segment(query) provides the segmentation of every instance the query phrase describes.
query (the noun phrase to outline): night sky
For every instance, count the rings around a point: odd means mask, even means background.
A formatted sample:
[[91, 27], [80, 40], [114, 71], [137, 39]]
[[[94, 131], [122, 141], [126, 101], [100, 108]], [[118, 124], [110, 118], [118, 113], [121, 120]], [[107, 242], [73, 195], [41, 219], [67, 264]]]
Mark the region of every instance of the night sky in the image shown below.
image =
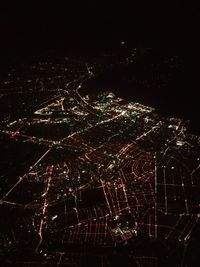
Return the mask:
[[191, 36], [190, 37], [192, 23], [191, 19], [193, 16], [193, 7], [188, 3], [183, 4], [181, 0], [171, 3], [160, 3], [139, 1], [130, 3], [121, 1], [113, 3], [107, 3], [100, 1], [67, 1], [66, 6], [53, 0], [53, 3], [41, 3], [30, 1], [27, 4], [15, 2], [11, 2], [1, 8], [0, 14], [1, 34], [5, 42], [8, 41], [11, 47], [15, 45], [21, 46], [38, 47], [44, 46], [53, 47], [61, 47], [69, 43], [74, 45], [76, 41], [80, 44], [88, 44], [92, 41], [110, 42], [114, 39], [126, 38], [138, 45], [156, 44], [163, 45], [166, 43], [171, 44], [180, 44], [183, 42], [192, 43]]

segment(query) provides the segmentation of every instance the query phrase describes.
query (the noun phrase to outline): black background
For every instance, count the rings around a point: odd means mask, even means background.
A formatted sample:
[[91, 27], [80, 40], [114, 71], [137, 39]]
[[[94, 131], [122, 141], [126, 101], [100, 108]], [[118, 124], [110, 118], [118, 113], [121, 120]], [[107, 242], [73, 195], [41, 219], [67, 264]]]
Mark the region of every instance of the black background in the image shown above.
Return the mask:
[[89, 45], [93, 42], [100, 42], [107, 43], [124, 37], [138, 45], [170, 45], [174, 46], [181, 45], [188, 45], [192, 44], [192, 37], [196, 22], [195, 13], [198, 12], [190, 1], [145, 1], [115, 1], [115, 3], [108, 1], [86, 1], [68, 0], [64, 5], [62, 1], [51, 1], [47, 2], [27, 1], [24, 3], [21, 1], [6, 1], [7, 5], [1, 5], [0, 14], [1, 34], [4, 45], [14, 49], [15, 45], [19, 49], [20, 47], [33, 48], [35, 47], [40, 48], [44, 47], [59, 48], [64, 46], [85, 44]]
[[[54, 50], [55, 54], [64, 50], [67, 54], [80, 52], [84, 54], [92, 53], [107, 47], [111, 48], [123, 41], [134, 47], [154, 47], [147, 57], [143, 56], [136, 65], [128, 67], [128, 72], [147, 80], [145, 71], [152, 66], [151, 62], [158, 62], [165, 58], [169, 59], [175, 55], [179, 56], [180, 70], [167, 84], [164, 88], [157, 85], [150, 86], [148, 92], [144, 89], [136, 92], [132, 85], [125, 88], [123, 82], [121, 87], [124, 95], [131, 99], [135, 99], [136, 95], [140, 99], [144, 98], [144, 104], [154, 105], [171, 117], [175, 114], [191, 121], [191, 132], [200, 134], [199, 105], [199, 62], [198, 58], [199, 50], [196, 40], [198, 36], [198, 25], [197, 21], [198, 11], [191, 1], [137, 1], [114, 1], [116, 3], [99, 1], [72, 1], [66, 0], [64, 5], [62, 1], [28, 1], [24, 2], [19, 1], [6, 1], [6, 4], [0, 4], [0, 67], [4, 69], [23, 60], [28, 56], [42, 53], [47, 50]], [[114, 84], [120, 84], [121, 80], [118, 70], [111, 75], [115, 80]], [[99, 77], [104, 81], [109, 83], [110, 75], [109, 73]]]

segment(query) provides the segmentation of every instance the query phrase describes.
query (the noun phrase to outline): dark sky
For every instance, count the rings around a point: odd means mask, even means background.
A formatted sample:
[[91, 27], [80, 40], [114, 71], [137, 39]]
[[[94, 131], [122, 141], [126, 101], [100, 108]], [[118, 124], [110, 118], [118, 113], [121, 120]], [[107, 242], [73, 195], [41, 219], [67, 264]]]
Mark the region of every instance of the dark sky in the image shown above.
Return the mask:
[[[79, 1], [75, 0], [72, 1], [39, 1], [26, 1], [26, 4], [21, 1], [7, 1], [6, 5], [0, 7], [0, 23], [1, 45], [7, 47], [46, 47], [57, 47], [69, 45], [88, 44], [92, 42], [108, 43], [116, 40], [125, 38], [139, 45], [152, 44], [164, 45], [170, 43], [179, 45], [184, 42], [191, 44], [191, 38], [190, 34], [192, 25], [191, 20], [193, 9], [191, 5], [182, 1], [159, 1], [160, 5], [154, 1], [114, 1], [116, 3], [100, 1]], [[63, 6], [62, 2], [67, 2]]]

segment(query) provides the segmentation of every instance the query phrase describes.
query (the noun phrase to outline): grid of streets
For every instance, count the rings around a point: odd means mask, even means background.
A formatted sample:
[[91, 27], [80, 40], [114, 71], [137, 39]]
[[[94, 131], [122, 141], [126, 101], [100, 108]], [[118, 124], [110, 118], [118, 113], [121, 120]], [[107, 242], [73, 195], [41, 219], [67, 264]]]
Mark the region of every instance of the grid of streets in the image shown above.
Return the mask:
[[[186, 245], [195, 234], [195, 229], [199, 227], [200, 213], [200, 182], [199, 178], [200, 166], [200, 139], [196, 136], [187, 134], [185, 123], [181, 119], [160, 117], [153, 109], [134, 102], [128, 102], [108, 91], [95, 94], [82, 94], [82, 84], [86, 76], [67, 84], [63, 92], [46, 100], [30, 115], [2, 125], [0, 134], [2, 151], [9, 151], [2, 160], [3, 171], [1, 175], [0, 206], [4, 214], [12, 218], [11, 212], [15, 214], [15, 221], [1, 236], [1, 245], [8, 250], [15, 246], [26, 247], [27, 245], [36, 253], [43, 253], [44, 257], [56, 246], [75, 244], [88, 244], [98, 246], [115, 246], [119, 244], [126, 245], [130, 240], [140, 237], [147, 237], [151, 239], [169, 239], [178, 241]], [[88, 77], [92, 75], [91, 71], [86, 64]], [[153, 261], [156, 267], [156, 257]], [[61, 252], [60, 263], [63, 255]]]

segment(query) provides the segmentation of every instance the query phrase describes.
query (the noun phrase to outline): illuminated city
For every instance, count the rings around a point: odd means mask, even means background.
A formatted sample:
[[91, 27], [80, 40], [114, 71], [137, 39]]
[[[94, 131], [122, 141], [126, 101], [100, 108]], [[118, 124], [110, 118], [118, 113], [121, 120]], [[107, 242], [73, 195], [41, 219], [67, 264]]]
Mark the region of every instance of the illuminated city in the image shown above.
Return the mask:
[[[1, 229], [0, 240], [1, 246], [10, 259], [6, 263], [14, 261], [23, 261], [23, 266], [41, 266], [38, 262], [48, 263], [53, 261], [54, 266], [81, 266], [81, 248], [95, 249], [127, 249], [132, 266], [160, 266], [159, 253], [148, 253], [142, 244], [160, 241], [167, 244], [169, 255], [177, 253], [177, 260], [182, 266], [187, 256], [187, 250], [198, 237], [200, 224], [200, 183], [199, 179], [200, 163], [200, 138], [187, 132], [187, 125], [181, 119], [163, 117], [154, 109], [133, 101], [127, 101], [109, 90], [88, 93], [85, 89], [85, 83], [96, 75], [99, 66], [76, 60], [72, 61], [66, 58], [63, 64], [55, 65], [44, 62], [30, 65], [32, 76], [26, 66], [19, 72], [14, 68], [1, 83], [1, 102], [9, 101], [10, 94], [14, 100], [14, 109], [17, 104], [17, 95], [23, 95], [25, 103], [32, 108], [25, 116], [13, 113], [13, 118], [5, 116], [1, 120], [0, 143], [2, 159], [1, 184], [0, 188]], [[96, 266], [110, 266], [107, 257], [98, 252]], [[33, 256], [27, 258], [14, 256], [22, 251]], [[37, 97], [32, 100], [29, 94], [32, 90], [34, 84]], [[127, 58], [122, 64], [130, 63], [133, 58]], [[59, 89], [55, 81], [62, 81]], [[173, 243], [172, 253], [169, 243]], [[42, 73], [38, 79], [38, 71]], [[48, 69], [47, 76], [43, 73]], [[22, 78], [19, 73], [25, 73]], [[20, 92], [18, 84], [22, 85]]]

